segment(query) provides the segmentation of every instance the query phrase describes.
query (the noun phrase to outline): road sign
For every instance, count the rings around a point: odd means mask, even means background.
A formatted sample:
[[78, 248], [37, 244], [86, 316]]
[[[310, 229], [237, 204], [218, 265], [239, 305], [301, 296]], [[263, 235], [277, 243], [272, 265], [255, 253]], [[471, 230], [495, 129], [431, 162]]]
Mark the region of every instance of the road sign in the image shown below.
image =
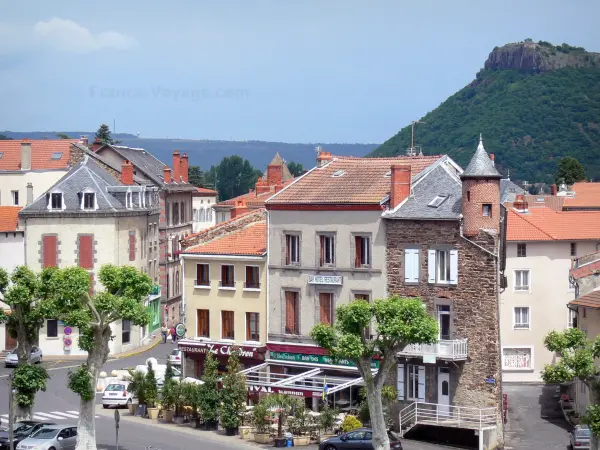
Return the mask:
[[69, 326], [65, 326], [64, 329], [64, 334], [67, 335], [67, 336], [72, 334], [72, 328]]
[[114, 413], [114, 417], [116, 428], [120, 427], [119, 426], [120, 416], [119, 410], [117, 409], [115, 409]]
[[176, 334], [179, 337], [183, 337], [185, 333], [185, 327], [183, 323], [180, 323], [175, 326]]
[[70, 347], [72, 344], [72, 339], [70, 337], [66, 337], [64, 340], [64, 346], [66, 347]]

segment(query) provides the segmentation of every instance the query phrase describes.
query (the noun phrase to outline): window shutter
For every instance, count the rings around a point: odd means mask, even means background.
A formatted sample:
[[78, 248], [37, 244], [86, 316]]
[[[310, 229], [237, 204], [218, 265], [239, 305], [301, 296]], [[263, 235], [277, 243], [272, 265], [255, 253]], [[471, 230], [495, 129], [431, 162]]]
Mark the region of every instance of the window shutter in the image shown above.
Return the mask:
[[198, 284], [202, 282], [202, 266], [201, 264], [197, 264], [196, 282], [195, 284]]
[[43, 268], [50, 267], [57, 267], [57, 236], [53, 235], [45, 235], [42, 240], [43, 250]]
[[428, 282], [431, 283], [435, 283], [436, 277], [436, 251], [432, 249], [428, 250]]
[[294, 332], [294, 311], [293, 292], [287, 291], [285, 292], [286, 308], [285, 314], [286, 320], [285, 324], [286, 332], [290, 334]]
[[320, 264], [318, 265], [323, 266], [324, 264], [324, 260], [325, 252], [324, 243], [325, 237], [323, 236], [319, 236], [320, 244]]
[[290, 265], [291, 261], [291, 256], [290, 258], [291, 250], [291, 236], [289, 235], [285, 235], [285, 263], [286, 265]]
[[398, 364], [397, 367], [397, 392], [398, 400], [404, 400], [405, 396], [404, 377], [404, 364]]
[[129, 237], [129, 260], [131, 261], [135, 261], [135, 232], [130, 232]]
[[415, 283], [419, 281], [419, 249], [405, 249], [405, 282]]
[[419, 366], [418, 371], [418, 383], [419, 389], [418, 387], [419, 396], [418, 400], [421, 402], [425, 402], [425, 367], [423, 366]]
[[355, 236], [355, 265], [356, 269], [361, 267], [362, 253], [362, 241], [361, 237], [357, 236]]
[[228, 284], [227, 283], [227, 266], [223, 265], [221, 267], [221, 279], [222, 285]]
[[79, 235], [78, 250], [79, 267], [87, 269], [93, 269], [93, 236], [87, 235]]
[[457, 284], [458, 282], [458, 250], [454, 249], [450, 251], [450, 283], [453, 284]]

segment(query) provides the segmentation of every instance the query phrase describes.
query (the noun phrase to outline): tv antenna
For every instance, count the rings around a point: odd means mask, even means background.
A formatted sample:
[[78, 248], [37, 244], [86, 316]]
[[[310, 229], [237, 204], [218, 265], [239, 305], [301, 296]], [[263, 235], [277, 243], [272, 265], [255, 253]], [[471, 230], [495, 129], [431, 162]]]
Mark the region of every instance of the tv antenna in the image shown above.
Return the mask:
[[[410, 156], [416, 156], [417, 154], [417, 148], [414, 144], [414, 140], [415, 124], [424, 124], [427, 122], [417, 120], [413, 120], [412, 122], [411, 131], [411, 146], [407, 151], [407, 155]], [[418, 150], [419, 156], [422, 156], [422, 149], [419, 145]]]

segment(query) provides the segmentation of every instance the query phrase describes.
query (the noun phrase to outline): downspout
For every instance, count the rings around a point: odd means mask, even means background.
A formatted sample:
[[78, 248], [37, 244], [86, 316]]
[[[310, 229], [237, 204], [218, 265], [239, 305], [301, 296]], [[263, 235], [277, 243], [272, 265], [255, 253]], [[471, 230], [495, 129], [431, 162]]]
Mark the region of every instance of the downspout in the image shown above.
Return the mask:
[[267, 248], [266, 268], [266, 281], [267, 285], [265, 286], [266, 292], [266, 335], [264, 341], [266, 346], [267, 340], [268, 342], [270, 311], [270, 272], [269, 268], [270, 258], [270, 211], [266, 208], [267, 228], [267, 243], [266, 250]]

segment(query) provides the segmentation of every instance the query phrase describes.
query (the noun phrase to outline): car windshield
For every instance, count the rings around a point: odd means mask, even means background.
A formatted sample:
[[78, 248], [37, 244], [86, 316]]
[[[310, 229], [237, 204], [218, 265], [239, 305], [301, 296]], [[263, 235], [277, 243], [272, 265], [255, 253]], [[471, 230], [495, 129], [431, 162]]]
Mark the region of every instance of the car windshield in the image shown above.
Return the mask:
[[181, 374], [181, 372], [177, 369], [173, 367], [173, 372], [174, 376], [179, 377]]
[[585, 438], [589, 438], [591, 436], [590, 431], [589, 429], [581, 429], [577, 431], [577, 437]]
[[125, 390], [125, 386], [121, 384], [110, 384], [106, 387], [105, 391], [123, 391]]
[[42, 428], [33, 435], [31, 437], [35, 439], [53, 439], [58, 434], [59, 430], [60, 429], [48, 428]]
[[176, 349], [172, 351], [171, 354], [171, 355], [175, 356], [179, 355], [179, 350]]

